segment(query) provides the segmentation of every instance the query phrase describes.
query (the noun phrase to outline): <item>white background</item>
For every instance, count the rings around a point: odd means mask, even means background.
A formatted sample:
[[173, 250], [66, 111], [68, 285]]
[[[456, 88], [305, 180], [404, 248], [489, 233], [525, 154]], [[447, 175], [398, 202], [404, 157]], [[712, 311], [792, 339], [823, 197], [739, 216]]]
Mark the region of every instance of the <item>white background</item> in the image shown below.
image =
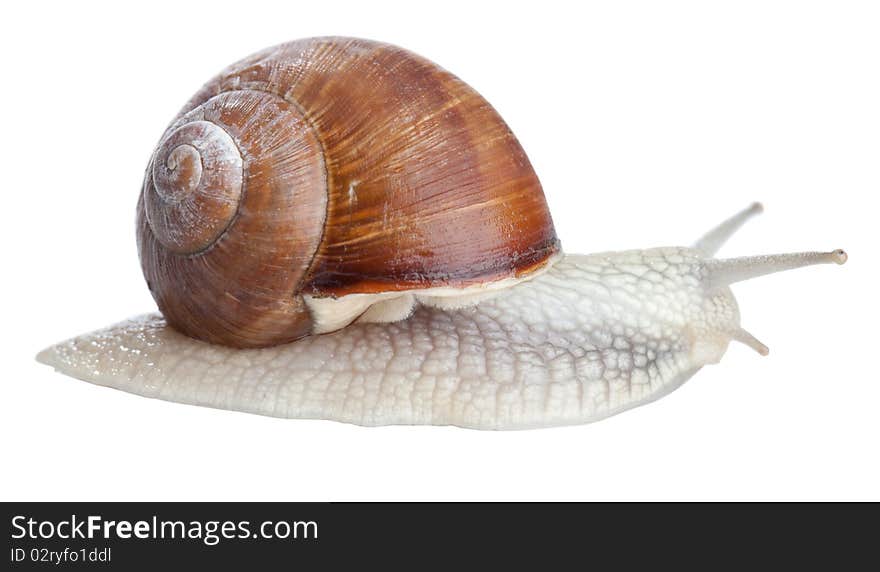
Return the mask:
[[[2, 271], [1, 498], [45, 500], [149, 499], [286, 500], [399, 499], [880, 499], [880, 375], [878, 371], [878, 187], [880, 179], [880, 12], [869, 2], [503, 2], [276, 2], [214, 0], [204, 3], [10, 4], [2, 18]], [[282, 420], [155, 401], [75, 381], [34, 362], [34, 354], [51, 343], [155, 308], [139, 270], [134, 237], [134, 210], [144, 168], [164, 127], [193, 92], [221, 68], [265, 46], [301, 37], [326, 34], [362, 36], [406, 46], [456, 73], [490, 100], [518, 135], [543, 183], [563, 245], [571, 253], [685, 243], [755, 199], [768, 209], [721, 253], [732, 255], [846, 247], [851, 259], [845, 267], [821, 266], [736, 285], [744, 325], [772, 348], [768, 358], [733, 344], [725, 358], [661, 401], [596, 424], [558, 429], [493, 433], [442, 427], [361, 428], [332, 422]]]

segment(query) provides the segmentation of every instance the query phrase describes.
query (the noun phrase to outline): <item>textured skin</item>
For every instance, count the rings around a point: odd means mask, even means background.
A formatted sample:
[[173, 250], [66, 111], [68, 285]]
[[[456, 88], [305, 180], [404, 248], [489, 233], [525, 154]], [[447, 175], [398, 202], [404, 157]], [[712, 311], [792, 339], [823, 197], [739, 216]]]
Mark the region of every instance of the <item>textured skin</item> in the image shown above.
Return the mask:
[[333, 334], [308, 337], [284, 346], [245, 350], [209, 345], [176, 333], [157, 315], [147, 315], [53, 346], [37, 358], [73, 377], [151, 397], [280, 417], [329, 419], [365, 425], [406, 424], [447, 424], [484, 429], [515, 429], [591, 422], [656, 399], [678, 387], [703, 365], [719, 361], [740, 321], [736, 303], [728, 287], [707, 287], [704, 259], [698, 251], [682, 247], [564, 257], [547, 272], [467, 309], [449, 310], [421, 307], [407, 320], [388, 324], [355, 324]]

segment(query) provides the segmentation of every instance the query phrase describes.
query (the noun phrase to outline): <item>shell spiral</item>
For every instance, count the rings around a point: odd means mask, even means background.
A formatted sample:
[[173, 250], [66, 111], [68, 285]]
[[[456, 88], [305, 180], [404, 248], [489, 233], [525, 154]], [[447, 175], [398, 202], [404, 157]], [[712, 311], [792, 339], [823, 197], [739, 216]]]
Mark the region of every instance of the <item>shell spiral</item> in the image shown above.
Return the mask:
[[148, 166], [138, 206], [138, 246], [145, 278], [167, 322], [183, 333], [202, 340], [239, 347], [259, 347], [288, 342], [312, 333], [312, 320], [302, 295], [321, 297], [474, 285], [525, 274], [544, 264], [560, 248], [541, 187], [521, 146], [495, 110], [469, 86], [433, 63], [397, 47], [364, 40], [341, 38], [314, 38], [271, 47], [229, 67], [198, 91], [166, 130]]
[[201, 120], [184, 124], [171, 133], [159, 147], [152, 165], [150, 184], [145, 187], [145, 199], [146, 217], [157, 239], [169, 250], [182, 254], [191, 254], [205, 249], [216, 241], [235, 216], [241, 199], [243, 168], [241, 151], [226, 130], [216, 124]]

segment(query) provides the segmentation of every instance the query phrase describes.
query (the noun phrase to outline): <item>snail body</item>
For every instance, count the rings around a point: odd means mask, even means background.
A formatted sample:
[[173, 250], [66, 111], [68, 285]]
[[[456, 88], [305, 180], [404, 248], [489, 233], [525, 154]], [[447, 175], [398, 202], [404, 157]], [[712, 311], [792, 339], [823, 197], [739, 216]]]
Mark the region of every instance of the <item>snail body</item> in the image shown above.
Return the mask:
[[363, 40], [318, 37], [268, 49], [231, 66], [197, 93], [166, 130], [148, 166], [138, 208], [138, 246], [145, 277], [161, 313], [143, 316], [50, 347], [37, 358], [74, 377], [151, 397], [283, 417], [331, 419], [361, 424], [447, 424], [486, 429], [511, 429], [590, 422], [653, 400], [678, 387], [704, 365], [719, 361], [731, 340], [743, 342], [765, 355], [768, 349], [740, 326], [739, 309], [728, 285], [757, 275], [813, 264], [846, 261], [843, 251], [716, 259], [714, 253], [760, 206], [755, 204], [715, 228], [692, 246], [584, 255], [562, 254], [540, 183], [518, 142], [498, 114], [471, 88], [441, 68], [400, 48]]

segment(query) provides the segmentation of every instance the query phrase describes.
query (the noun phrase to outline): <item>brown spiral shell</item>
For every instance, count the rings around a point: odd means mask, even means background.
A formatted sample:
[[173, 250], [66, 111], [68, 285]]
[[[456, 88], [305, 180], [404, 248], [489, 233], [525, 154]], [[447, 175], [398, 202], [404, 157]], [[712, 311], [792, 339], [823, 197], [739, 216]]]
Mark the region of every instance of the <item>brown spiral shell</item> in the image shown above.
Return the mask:
[[143, 272], [160, 309], [170, 325], [195, 338], [237, 347], [259, 347], [291, 341], [311, 333], [311, 318], [302, 296], [335, 297], [356, 293], [390, 292], [437, 287], [462, 287], [525, 274], [544, 264], [560, 248], [541, 186], [521, 146], [495, 110], [469, 86], [442, 68], [401, 48], [375, 42], [348, 38], [313, 38], [272, 47], [231, 66], [204, 86], [187, 104], [165, 132], [147, 170], [138, 209], [138, 242]]

